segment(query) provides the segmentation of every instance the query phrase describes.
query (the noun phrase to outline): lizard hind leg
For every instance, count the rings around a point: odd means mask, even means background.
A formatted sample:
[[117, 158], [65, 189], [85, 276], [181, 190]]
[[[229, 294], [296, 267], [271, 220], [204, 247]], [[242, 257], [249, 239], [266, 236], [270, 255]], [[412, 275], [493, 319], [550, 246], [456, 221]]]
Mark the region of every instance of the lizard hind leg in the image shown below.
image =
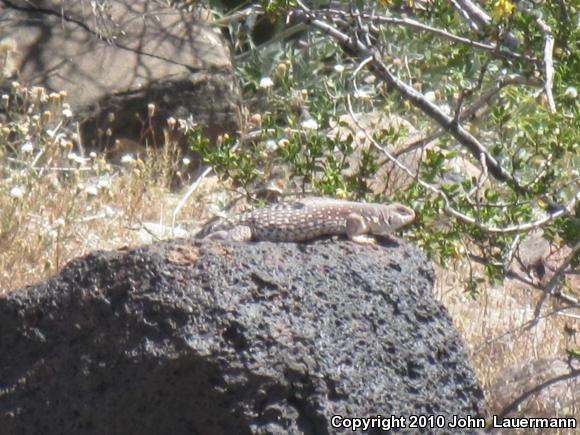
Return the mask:
[[351, 213], [346, 219], [346, 234], [349, 240], [362, 245], [375, 245], [376, 241], [373, 237], [367, 236], [369, 229], [366, 223], [364, 218], [360, 215], [356, 213]]
[[248, 241], [252, 239], [252, 229], [248, 226], [241, 225], [233, 228], [229, 230], [221, 230], [213, 233], [207, 236], [207, 239], [212, 240], [240, 241], [238, 242]]

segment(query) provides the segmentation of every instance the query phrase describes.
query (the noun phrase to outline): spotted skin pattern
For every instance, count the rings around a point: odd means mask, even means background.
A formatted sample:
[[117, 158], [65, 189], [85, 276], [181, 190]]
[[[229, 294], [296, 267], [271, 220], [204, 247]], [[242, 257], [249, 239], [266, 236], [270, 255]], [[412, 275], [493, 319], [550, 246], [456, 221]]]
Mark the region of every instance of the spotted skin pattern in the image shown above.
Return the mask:
[[231, 240], [236, 241], [263, 240], [279, 242], [300, 242], [331, 235], [346, 235], [348, 239], [361, 244], [372, 244], [376, 241], [369, 235], [385, 236], [412, 222], [415, 217], [414, 210], [404, 205], [396, 203], [391, 204], [363, 203], [335, 199], [311, 197], [273, 205], [209, 223], [195, 237], [216, 240]]

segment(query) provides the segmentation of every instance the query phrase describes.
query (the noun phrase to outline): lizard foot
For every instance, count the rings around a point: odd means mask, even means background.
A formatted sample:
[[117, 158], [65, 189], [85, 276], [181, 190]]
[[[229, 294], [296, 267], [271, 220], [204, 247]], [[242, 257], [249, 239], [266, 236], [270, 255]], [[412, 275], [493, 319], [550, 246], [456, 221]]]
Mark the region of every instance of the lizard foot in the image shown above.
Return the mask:
[[371, 237], [364, 235], [356, 235], [349, 237], [351, 238], [349, 239], [358, 244], [365, 245], [375, 246], [377, 245], [377, 241], [372, 237]]

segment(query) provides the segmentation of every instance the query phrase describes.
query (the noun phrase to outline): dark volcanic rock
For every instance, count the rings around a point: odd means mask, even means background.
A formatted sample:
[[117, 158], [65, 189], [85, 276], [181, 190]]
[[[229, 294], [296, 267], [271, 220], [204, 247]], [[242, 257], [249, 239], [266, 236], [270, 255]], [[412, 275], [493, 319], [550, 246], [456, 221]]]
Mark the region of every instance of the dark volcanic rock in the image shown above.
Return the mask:
[[433, 273], [425, 257], [410, 245], [393, 243], [375, 248], [329, 239], [307, 244], [278, 243], [222, 244], [176, 241], [128, 251], [98, 252], [69, 263], [59, 275], [40, 284], [11, 291], [0, 299], [0, 426], [2, 434], [62, 433], [139, 434], [325, 434], [337, 432], [331, 425], [332, 415], [347, 417], [430, 415], [482, 415], [484, 398], [466, 361], [462, 344], [445, 309], [432, 298]]

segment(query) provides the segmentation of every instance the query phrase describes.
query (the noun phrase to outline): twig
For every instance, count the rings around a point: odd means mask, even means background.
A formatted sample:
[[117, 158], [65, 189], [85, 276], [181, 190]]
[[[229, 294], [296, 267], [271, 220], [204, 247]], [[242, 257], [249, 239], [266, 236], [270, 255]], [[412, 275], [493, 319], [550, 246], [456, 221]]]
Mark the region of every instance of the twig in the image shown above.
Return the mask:
[[504, 257], [504, 266], [505, 270], [509, 270], [514, 257], [515, 253], [518, 248], [520, 244], [521, 236], [521, 234], [516, 234], [512, 243], [511, 244], [509, 249]]
[[550, 377], [534, 386], [528, 390], [524, 391], [507, 405], [499, 412], [499, 417], [503, 419], [505, 417], [515, 412], [513, 411], [519, 410], [521, 405], [534, 396], [538, 396], [543, 390], [549, 388], [557, 383], [573, 379], [580, 376], [580, 369], [577, 369], [570, 367], [570, 371], [561, 375]]
[[[539, 320], [542, 307], [548, 297], [555, 294], [554, 290], [558, 282], [560, 277], [565, 271], [578, 251], [580, 250], [580, 242], [577, 242], [570, 253], [556, 271], [548, 283], [542, 288], [543, 292], [542, 298], [540, 300], [536, 305], [534, 312], [534, 318], [530, 322], [530, 327], [536, 324]], [[557, 296], [564, 299], [574, 299], [564, 294], [560, 291], [557, 291]], [[574, 303], [578, 304], [577, 299]]]
[[[508, 278], [517, 280], [527, 285], [536, 290], [543, 291], [543, 287], [539, 285], [527, 276], [522, 275], [516, 272], [512, 269], [506, 271], [505, 277]], [[576, 308], [580, 307], [580, 300], [572, 296], [566, 294], [560, 293], [556, 293], [551, 296], [556, 297], [556, 298], [565, 302], [570, 305], [568, 308]], [[485, 265], [489, 264], [489, 260], [483, 257], [472, 254], [468, 254], [468, 258], [482, 265]], [[527, 326], [535, 320], [531, 319], [523, 326]], [[503, 266], [500, 262], [497, 266]], [[545, 316], [540, 316], [540, 318], [547, 317]]]
[[202, 173], [198, 178], [190, 187], [186, 193], [181, 199], [174, 210], [172, 214], [172, 223], [171, 230], [173, 235], [176, 225], [176, 219], [177, 215], [191, 196], [199, 186], [201, 182], [213, 168], [209, 165]]
[[[535, 319], [526, 321], [520, 325], [512, 328], [504, 332], [497, 336], [487, 340], [472, 351], [474, 354], [483, 351], [484, 347], [488, 346], [500, 340], [508, 337], [513, 335], [517, 333], [521, 333], [526, 330], [530, 329], [538, 323]], [[563, 311], [567, 310], [576, 309], [578, 302], [576, 301], [575, 305], [566, 307], [559, 307], [546, 314], [540, 316], [539, 320], [547, 319], [554, 315], [559, 315]]]
[[476, 8], [474, 11], [471, 4], [466, 5], [459, 0], [451, 0], [452, 5], [456, 8], [459, 14], [467, 23], [472, 29], [480, 33], [482, 29], [489, 21], [489, 17], [485, 14], [478, 14], [479, 11]]
[[544, 291], [548, 294], [553, 294], [555, 288], [561, 275], [563, 274], [572, 261], [575, 256], [580, 250], [580, 242], [577, 242], [575, 246], [574, 246], [569, 254], [562, 263], [556, 270], [554, 274], [548, 283], [544, 287]]

